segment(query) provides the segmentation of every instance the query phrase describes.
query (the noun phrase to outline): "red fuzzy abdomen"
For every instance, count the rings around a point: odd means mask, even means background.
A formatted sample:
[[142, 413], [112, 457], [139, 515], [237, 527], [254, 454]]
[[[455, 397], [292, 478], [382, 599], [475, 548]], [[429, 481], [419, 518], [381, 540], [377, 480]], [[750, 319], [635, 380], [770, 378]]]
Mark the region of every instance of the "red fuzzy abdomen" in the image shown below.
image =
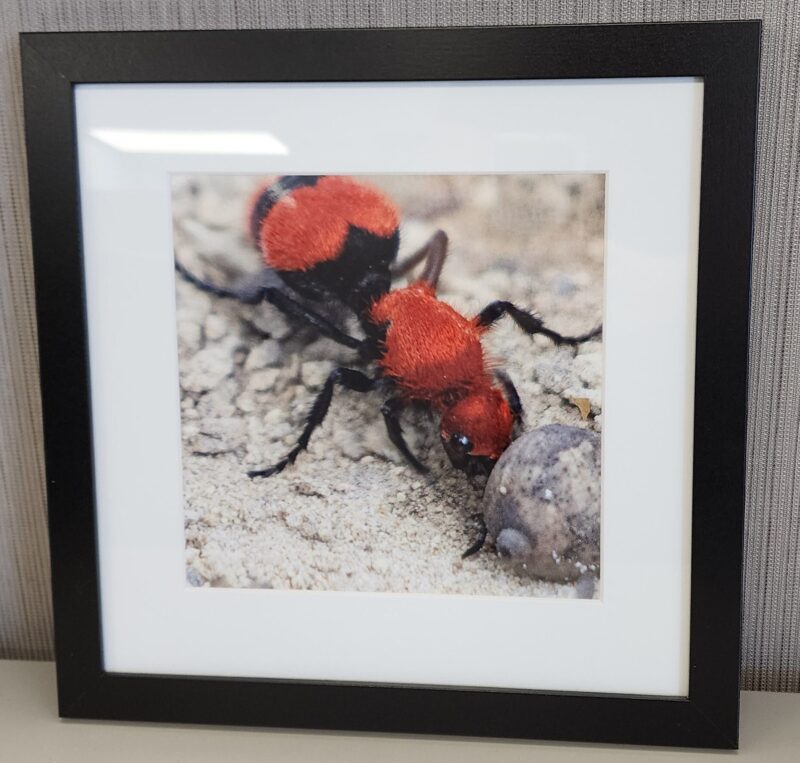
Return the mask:
[[385, 374], [395, 379], [400, 389], [407, 397], [428, 400], [436, 406], [438, 394], [467, 391], [486, 377], [484, 352], [480, 340], [481, 331], [473, 322], [436, 297], [433, 288], [421, 282], [388, 293], [374, 304], [371, 311], [371, 319], [378, 324], [388, 323], [385, 341], [385, 353], [379, 362]]
[[276, 202], [262, 222], [258, 241], [267, 265], [279, 271], [305, 271], [320, 263], [336, 259], [340, 254], [351, 226], [385, 238], [393, 236], [399, 223], [397, 210], [387, 198], [376, 189], [348, 178], [331, 176], [322, 178], [314, 185], [296, 188]]

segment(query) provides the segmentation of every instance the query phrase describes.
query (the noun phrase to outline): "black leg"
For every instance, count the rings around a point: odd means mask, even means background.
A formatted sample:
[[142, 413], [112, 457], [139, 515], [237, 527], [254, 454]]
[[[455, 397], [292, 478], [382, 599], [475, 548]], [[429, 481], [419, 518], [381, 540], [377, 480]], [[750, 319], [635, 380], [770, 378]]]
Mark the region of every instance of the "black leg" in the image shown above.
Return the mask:
[[347, 335], [324, 317], [294, 300], [284, 292], [273, 286], [258, 285], [240, 289], [220, 287], [205, 281], [191, 273], [176, 260], [175, 265], [176, 271], [187, 281], [200, 290], [218, 297], [234, 299], [243, 303], [252, 305], [267, 301], [289, 317], [312, 327], [322, 335], [352, 349], [361, 349], [362, 340]]
[[269, 477], [282, 471], [287, 466], [295, 461], [300, 452], [306, 449], [313, 431], [323, 422], [331, 403], [334, 387], [338, 384], [353, 391], [364, 392], [372, 390], [375, 386], [375, 381], [359, 371], [340, 367], [331, 371], [320, 393], [317, 397], [307, 418], [305, 426], [296, 446], [281, 460], [267, 469], [247, 471], [249, 477]]
[[523, 407], [517, 390], [511, 379], [505, 371], [499, 369], [494, 372], [496, 377], [503, 387], [506, 398], [515, 420], [520, 421], [523, 415]]
[[239, 290], [231, 288], [220, 287], [214, 284], [208, 282], [191, 273], [187, 268], [176, 259], [174, 264], [176, 272], [185, 280], [201, 291], [211, 294], [218, 297], [234, 299], [247, 304], [256, 304], [262, 300], [261, 292], [260, 288], [251, 292], [247, 290]]
[[391, 274], [393, 279], [407, 275], [411, 270], [428, 257], [431, 242], [430, 239], [413, 253], [404, 260], [398, 263], [391, 268]]
[[401, 277], [409, 272], [417, 265], [424, 260], [426, 264], [419, 279], [428, 283], [435, 289], [447, 255], [448, 237], [442, 230], [437, 230], [422, 247], [392, 269], [393, 278]]
[[361, 350], [363, 340], [358, 339], [346, 334], [325, 318], [297, 302], [287, 295], [274, 287], [264, 288], [263, 298], [289, 317], [304, 323], [314, 328], [323, 336], [352, 349]]
[[540, 334], [548, 337], [557, 345], [565, 344], [574, 346], [599, 336], [602, 332], [602, 326], [598, 326], [594, 329], [584, 334], [576, 336], [565, 336], [544, 326], [543, 322], [537, 316], [506, 301], [495, 301], [482, 310], [475, 320], [478, 325], [487, 327], [492, 325], [507, 313], [522, 330], [531, 335]]
[[404, 439], [401, 426], [399, 420], [399, 416], [405, 406], [404, 402], [399, 398], [390, 398], [382, 404], [381, 411], [383, 415], [390, 440], [398, 449], [415, 470], [421, 473], [427, 473], [428, 469], [415, 457], [408, 447]]
[[482, 549], [485, 543], [488, 532], [483, 515], [481, 514], [475, 514], [470, 518], [478, 525], [479, 531], [478, 537], [475, 541], [466, 551], [464, 551], [461, 558], [465, 559], [473, 555]]

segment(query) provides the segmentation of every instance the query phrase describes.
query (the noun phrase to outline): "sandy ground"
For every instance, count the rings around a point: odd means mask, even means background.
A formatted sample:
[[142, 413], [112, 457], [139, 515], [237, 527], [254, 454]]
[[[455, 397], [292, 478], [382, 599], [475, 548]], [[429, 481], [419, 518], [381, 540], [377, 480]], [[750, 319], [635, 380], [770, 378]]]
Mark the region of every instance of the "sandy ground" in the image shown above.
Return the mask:
[[[290, 325], [269, 304], [254, 308], [205, 295], [178, 280], [177, 295], [182, 401], [187, 580], [191, 585], [365, 591], [574, 597], [574, 586], [553, 584], [522, 577], [505, 566], [490, 547], [466, 561], [459, 557], [476, 535], [469, 518], [481, 509], [481, 492], [451, 467], [438, 441], [436, 421], [423, 410], [404, 413], [404, 427], [411, 449], [432, 469], [423, 477], [408, 467], [388, 440], [379, 410], [379, 396], [337, 390], [327, 419], [293, 467], [272, 478], [249, 480], [245, 470], [274, 463], [295, 443], [310, 404], [333, 365], [361, 367], [352, 351]], [[439, 289], [441, 297], [469, 316], [499, 297], [536, 310], [553, 329], [576, 334], [594, 327], [602, 317], [604, 191], [602, 176], [541, 175], [494, 177], [375, 177], [368, 180], [388, 192], [404, 214], [400, 256], [418, 247], [437, 227], [447, 231], [452, 246]], [[545, 338], [525, 336], [509, 319], [502, 320], [485, 342], [494, 362], [508, 371], [522, 396], [526, 430], [555, 421], [601, 431], [602, 341], [593, 341], [575, 350], [554, 348]], [[226, 284], [261, 265], [245, 234], [246, 201], [260, 178], [206, 176], [173, 178], [176, 256], [196, 273]], [[589, 401], [591, 412], [585, 420], [574, 399]]]

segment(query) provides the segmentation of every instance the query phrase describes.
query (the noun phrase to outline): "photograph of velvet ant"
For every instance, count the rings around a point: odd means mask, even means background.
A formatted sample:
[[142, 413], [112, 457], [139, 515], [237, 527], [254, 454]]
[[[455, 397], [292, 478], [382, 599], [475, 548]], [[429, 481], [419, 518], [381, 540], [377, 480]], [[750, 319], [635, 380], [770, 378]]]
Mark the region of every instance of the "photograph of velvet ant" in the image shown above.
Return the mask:
[[187, 584], [214, 587], [583, 598], [599, 597], [605, 214], [605, 174], [534, 173], [494, 175], [176, 175], [171, 178], [182, 429]]

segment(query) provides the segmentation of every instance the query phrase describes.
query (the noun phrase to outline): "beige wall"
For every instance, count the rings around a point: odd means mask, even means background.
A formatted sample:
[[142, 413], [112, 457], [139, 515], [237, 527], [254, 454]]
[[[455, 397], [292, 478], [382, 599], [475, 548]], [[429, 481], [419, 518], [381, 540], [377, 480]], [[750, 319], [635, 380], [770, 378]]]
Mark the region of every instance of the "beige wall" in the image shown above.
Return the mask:
[[797, 95], [800, 84], [800, 8], [794, 0], [755, 2], [701, 2], [685, 0], [558, 2], [460, 2], [456, 0], [421, 0], [417, 2], [257, 0], [146, 2], [139, 0], [0, 0], [0, 657], [46, 659], [52, 657], [52, 634], [32, 276], [27, 208], [17, 31], [112, 30], [194, 28], [423, 26], [600, 22], [650, 22], [680, 20], [763, 18], [764, 28], [756, 199], [746, 540], [745, 596], [742, 669], [745, 688], [800, 691], [800, 378], [798, 360], [800, 353], [800, 112]]

